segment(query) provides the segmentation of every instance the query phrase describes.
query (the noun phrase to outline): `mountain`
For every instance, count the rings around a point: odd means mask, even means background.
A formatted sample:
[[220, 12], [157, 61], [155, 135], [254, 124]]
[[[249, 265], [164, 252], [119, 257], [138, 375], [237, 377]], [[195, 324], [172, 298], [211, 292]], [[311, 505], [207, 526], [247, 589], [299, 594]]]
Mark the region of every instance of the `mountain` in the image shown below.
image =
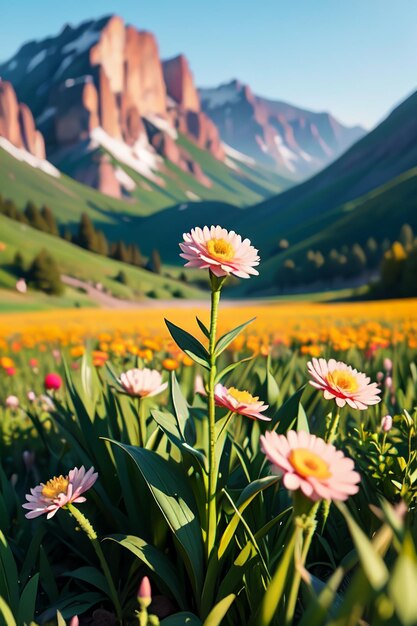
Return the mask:
[[[201, 109], [199, 96], [186, 57], [180, 56], [162, 63], [154, 35], [125, 24], [119, 16], [109, 16], [98, 20], [87, 21], [76, 27], [66, 25], [58, 35], [24, 44], [15, 55], [0, 67], [0, 76], [12, 84], [18, 96], [30, 109], [45, 140], [47, 157], [57, 168], [83, 183], [115, 198], [132, 200], [143, 191], [158, 189], [170, 200], [197, 200], [214, 196], [222, 200], [251, 203], [288, 187], [291, 182], [281, 176], [267, 174], [268, 183], [265, 187], [254, 166], [246, 163], [242, 167], [236, 155], [228, 155], [214, 123]], [[217, 161], [227, 184], [219, 185], [219, 176], [211, 176], [204, 163], [206, 156]], [[172, 198], [172, 188], [181, 191], [180, 198]], [[199, 154], [188, 148], [188, 144], [200, 149]], [[240, 192], [233, 193], [236, 186]]]
[[203, 111], [212, 119], [219, 131], [223, 141], [232, 147], [252, 157], [260, 164], [271, 167], [282, 174], [300, 180], [312, 175], [339, 156], [366, 133], [360, 126], [352, 127], [344, 126], [328, 113], [315, 113], [284, 102], [271, 100], [253, 94], [249, 86], [235, 80], [214, 88], [203, 88], [199, 90]]
[[[386, 239], [393, 241], [398, 237], [401, 226], [408, 222], [417, 233], [417, 91], [397, 107], [371, 132], [353, 146], [335, 162], [309, 180], [242, 213], [239, 226], [244, 233], [255, 233], [254, 239], [265, 260], [263, 278], [256, 287], [260, 289], [271, 283], [271, 272], [275, 273], [287, 258], [296, 262], [305, 257], [309, 250], [319, 250], [326, 255], [331, 249], [340, 250], [357, 242], [363, 246], [371, 236], [380, 244]], [[278, 241], [285, 238], [289, 243], [289, 247], [283, 251], [278, 248]]]

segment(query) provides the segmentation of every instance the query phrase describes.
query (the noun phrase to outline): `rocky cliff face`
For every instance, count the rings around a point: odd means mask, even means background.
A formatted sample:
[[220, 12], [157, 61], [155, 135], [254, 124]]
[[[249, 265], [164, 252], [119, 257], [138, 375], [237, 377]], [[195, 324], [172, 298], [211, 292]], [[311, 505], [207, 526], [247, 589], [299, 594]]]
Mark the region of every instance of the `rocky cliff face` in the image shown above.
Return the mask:
[[172, 121], [178, 131], [184, 133], [195, 141], [200, 147], [209, 151], [218, 159], [223, 160], [225, 155], [218, 131], [214, 123], [201, 109], [200, 100], [187, 59], [182, 55], [163, 62], [163, 69], [168, 98], [168, 110]]
[[[48, 158], [58, 161], [70, 152], [81, 150], [84, 155], [93, 130], [100, 127], [105, 132], [106, 146], [116, 147], [119, 154], [130, 149], [127, 157], [162, 164], [155, 157], [159, 154], [193, 176], [208, 187], [211, 183], [184, 148], [176, 144], [177, 131], [182, 132], [203, 149], [208, 150], [218, 159], [225, 159], [218, 132], [214, 124], [200, 109], [199, 97], [186, 58], [179, 57], [162, 65], [155, 37], [151, 34], [126, 25], [120, 17], [112, 16], [98, 21], [87, 22], [75, 28], [66, 26], [59, 35], [41, 42], [29, 42], [7, 63], [0, 67], [0, 75], [9, 77], [18, 92], [34, 111], [39, 125], [45, 136]], [[84, 167], [74, 167], [73, 174], [79, 179], [119, 198], [122, 194], [107, 156], [96, 153]], [[26, 111], [22, 113], [22, 123], [31, 137]], [[18, 129], [11, 124], [8, 131], [17, 137]]]
[[210, 117], [217, 127], [224, 142], [236, 149], [254, 158], [257, 162], [273, 167], [285, 175], [300, 179], [310, 175], [322, 168], [343, 153], [352, 144], [366, 133], [359, 127], [349, 128], [342, 125], [328, 113], [316, 113], [298, 108], [287, 103], [269, 100], [255, 95], [248, 86], [236, 80], [212, 89], [200, 89], [200, 97], [203, 111]]
[[27, 105], [18, 102], [15, 92], [11, 83], [0, 80], [0, 135], [6, 139], [17, 148], [22, 148], [34, 156], [41, 159], [45, 159], [45, 147], [42, 135], [36, 128], [34, 120], [31, 112]]

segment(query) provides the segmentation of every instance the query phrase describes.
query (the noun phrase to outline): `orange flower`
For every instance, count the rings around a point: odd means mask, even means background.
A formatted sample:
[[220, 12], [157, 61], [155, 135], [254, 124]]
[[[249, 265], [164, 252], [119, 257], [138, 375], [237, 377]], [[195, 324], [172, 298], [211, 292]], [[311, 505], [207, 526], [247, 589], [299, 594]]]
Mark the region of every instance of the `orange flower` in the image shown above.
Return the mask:
[[73, 358], [77, 358], [81, 356], [85, 353], [85, 347], [82, 345], [77, 345], [79, 346], [75, 346], [70, 349], [70, 353]]
[[162, 361], [162, 367], [167, 370], [170, 371], [176, 370], [179, 366], [179, 362], [175, 359], [169, 358], [167, 358]]

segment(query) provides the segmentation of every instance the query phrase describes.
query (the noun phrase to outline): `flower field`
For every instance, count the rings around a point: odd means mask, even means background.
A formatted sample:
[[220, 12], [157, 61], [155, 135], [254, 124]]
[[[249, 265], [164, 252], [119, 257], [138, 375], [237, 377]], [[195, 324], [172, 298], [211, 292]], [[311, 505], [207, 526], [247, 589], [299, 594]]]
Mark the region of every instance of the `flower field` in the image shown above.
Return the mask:
[[0, 317], [0, 529], [0, 622], [7, 624], [128, 624], [174, 626], [353, 626], [357, 624], [417, 624], [417, 580], [417, 302], [412, 300], [339, 304], [273, 303], [232, 305], [221, 300], [222, 287], [229, 274], [247, 280], [260, 261], [249, 241], [215, 227], [185, 235], [181, 253], [192, 267], [211, 272], [211, 302], [173, 308], [153, 307], [126, 311], [86, 310], [7, 315]]

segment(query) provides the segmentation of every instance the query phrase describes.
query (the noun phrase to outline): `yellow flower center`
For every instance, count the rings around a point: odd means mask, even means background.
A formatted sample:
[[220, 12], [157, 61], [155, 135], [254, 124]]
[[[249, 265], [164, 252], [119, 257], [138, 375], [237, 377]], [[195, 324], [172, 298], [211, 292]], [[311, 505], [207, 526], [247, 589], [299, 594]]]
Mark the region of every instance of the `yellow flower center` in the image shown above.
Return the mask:
[[48, 498], [54, 499], [60, 495], [58, 494], [66, 494], [69, 483], [69, 479], [61, 475], [59, 477], [55, 477], [49, 480], [44, 486], [42, 490], [42, 495]]
[[248, 391], [241, 391], [231, 386], [228, 390], [228, 394], [238, 401], [239, 403], [244, 404], [249, 404], [257, 402], [259, 399], [259, 397], [255, 397], [251, 395]]
[[309, 449], [302, 448], [298, 448], [291, 451], [288, 457], [288, 459], [295, 470], [300, 476], [307, 477], [312, 477], [320, 479], [328, 479], [331, 475], [328, 464], [320, 457]]
[[232, 245], [226, 240], [221, 238], [222, 239], [212, 239], [207, 242], [207, 250], [211, 256], [220, 260], [225, 261], [231, 260], [235, 256], [235, 251]]
[[348, 392], [354, 392], [358, 390], [359, 386], [355, 375], [348, 371], [344, 370], [336, 370], [328, 373], [327, 380], [332, 387], [337, 387], [343, 391]]

